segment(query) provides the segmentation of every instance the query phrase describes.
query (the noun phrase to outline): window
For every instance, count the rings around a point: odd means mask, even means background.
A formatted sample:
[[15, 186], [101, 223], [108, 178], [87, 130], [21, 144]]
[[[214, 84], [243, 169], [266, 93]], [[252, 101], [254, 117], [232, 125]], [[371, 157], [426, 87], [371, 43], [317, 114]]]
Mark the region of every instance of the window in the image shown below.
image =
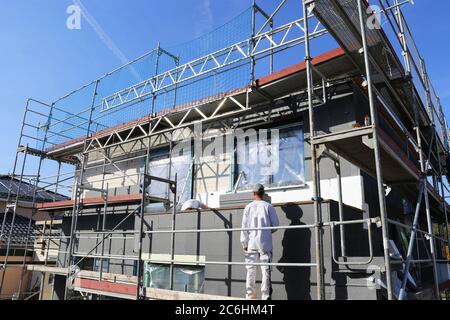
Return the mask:
[[[203, 293], [204, 289], [205, 275], [205, 268], [200, 266], [192, 266], [174, 265], [174, 290], [176, 291], [196, 293]], [[170, 265], [166, 264], [156, 264], [145, 262], [144, 267], [144, 286], [149, 288], [170, 289]]]
[[[148, 171], [149, 175], [161, 178], [167, 179], [169, 176], [169, 148], [159, 148], [161, 149], [152, 150], [150, 154], [150, 159]], [[168, 185], [164, 183], [156, 181], [152, 181], [149, 190], [150, 195], [155, 197], [164, 198], [164, 199], [168, 197]]]
[[[256, 183], [261, 183], [267, 188], [274, 188], [303, 185], [305, 183], [304, 172], [304, 141], [303, 130], [299, 124], [288, 127], [279, 128], [278, 134], [272, 130], [267, 130], [267, 138], [260, 132], [258, 139], [254, 138], [245, 139], [245, 143], [237, 144], [236, 168], [236, 176], [242, 175], [238, 190], [250, 190]], [[263, 154], [271, 156], [266, 158]]]
[[80, 270], [90, 271], [94, 271], [94, 266], [95, 262], [93, 258], [88, 258], [74, 257], [74, 265], [79, 265], [77, 266], [81, 269]]
[[[110, 263], [109, 259], [103, 259], [103, 265], [102, 272], [104, 273], [108, 273], [109, 271], [109, 263]], [[101, 264], [101, 259], [95, 259], [94, 267], [94, 271], [97, 272], [101, 271], [100, 270]]]
[[[192, 155], [173, 155], [171, 160], [169, 147], [156, 149], [151, 151], [151, 155], [149, 165], [149, 175], [165, 179], [169, 179], [169, 173], [170, 175], [170, 179], [175, 179], [175, 175], [177, 174], [177, 194], [180, 200], [180, 203], [182, 203], [190, 198], [191, 183], [190, 183], [192, 176], [191, 172], [192, 166]], [[151, 196], [165, 199], [169, 198], [172, 202], [172, 194], [169, 190], [169, 187], [167, 183], [152, 181], [149, 190]]]

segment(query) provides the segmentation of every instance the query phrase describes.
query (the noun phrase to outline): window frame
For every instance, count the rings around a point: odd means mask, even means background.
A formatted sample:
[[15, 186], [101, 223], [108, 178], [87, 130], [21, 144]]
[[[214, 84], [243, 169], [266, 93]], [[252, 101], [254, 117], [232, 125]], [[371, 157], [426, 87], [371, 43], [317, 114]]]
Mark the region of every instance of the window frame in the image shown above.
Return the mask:
[[[303, 142], [301, 146], [303, 152], [303, 156], [301, 160], [304, 171], [304, 179], [303, 183], [291, 185], [283, 186], [271, 186], [265, 187], [266, 191], [279, 191], [286, 190], [303, 189], [307, 187], [306, 176], [306, 167], [305, 146], [305, 142], [304, 121], [301, 121], [292, 123], [268, 128], [266, 127], [260, 127], [252, 128], [257, 130], [260, 129], [276, 129], [281, 130], [294, 128], [301, 127], [303, 136]], [[232, 157], [234, 163], [232, 165], [233, 170], [232, 177], [233, 181], [232, 186], [235, 187], [238, 178], [240, 174], [239, 169], [239, 165], [237, 159], [238, 156], [237, 151], [237, 142], [235, 139], [234, 144], [234, 157]], [[237, 193], [248, 193], [250, 190], [243, 190], [238, 188]], [[273, 174], [270, 177], [271, 183], [273, 180]]]
[[[206, 265], [200, 265], [180, 264], [175, 264], [177, 263], [173, 264], [174, 270], [174, 282], [175, 280], [175, 276], [176, 268], [192, 268], [192, 267], [200, 269], [203, 273], [203, 285], [200, 287], [204, 289], [204, 286], [206, 282]], [[145, 269], [145, 265], [163, 266], [170, 269], [171, 263], [165, 262], [158, 262], [144, 261], [144, 271]], [[193, 293], [203, 293], [201, 292], [190, 292]], [[167, 279], [168, 282], [171, 279]]]
[[[157, 161], [168, 160], [169, 172], [173, 169], [173, 164], [171, 156], [174, 145], [171, 150], [171, 144], [166, 143], [155, 147], [150, 150], [150, 157], [148, 163], [150, 170], [150, 163]], [[188, 179], [190, 179], [190, 183], [188, 183], [184, 192], [190, 200], [192, 198], [194, 190], [192, 181], [194, 180], [195, 169], [191, 162], [191, 165], [187, 172], [188, 174]], [[193, 143], [191, 140], [191, 155], [190, 155], [192, 162], [194, 158], [194, 152], [195, 152]], [[141, 165], [141, 171], [144, 171], [146, 159], [144, 158]], [[181, 190], [177, 190], [177, 197], [180, 197]], [[153, 156], [155, 151], [160, 152], [159, 155]], [[169, 193], [169, 198], [171, 198], [170, 190]], [[169, 190], [169, 186], [167, 184], [167, 189]], [[158, 157], [160, 159], [154, 159]]]
[[96, 272], [100, 272], [101, 265], [103, 259], [103, 268], [102, 273], [109, 273], [110, 269], [110, 259], [108, 258], [95, 258], [94, 260], [93, 267], [93, 271]]

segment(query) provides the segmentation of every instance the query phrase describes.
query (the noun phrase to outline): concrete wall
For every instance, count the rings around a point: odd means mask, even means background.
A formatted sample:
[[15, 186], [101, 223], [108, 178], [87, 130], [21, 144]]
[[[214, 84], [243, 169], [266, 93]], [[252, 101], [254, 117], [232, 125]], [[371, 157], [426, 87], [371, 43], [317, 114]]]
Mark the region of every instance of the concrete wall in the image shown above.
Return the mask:
[[[135, 241], [132, 234], [128, 236], [133, 239], [121, 239], [128, 235], [119, 235], [109, 238], [105, 243], [104, 255], [134, 255]], [[118, 230], [127, 231], [134, 230], [134, 215], [124, 221], [124, 219], [132, 209], [127, 210], [118, 210], [116, 213], [108, 214], [106, 221], [106, 230], [110, 230], [116, 227], [122, 220], [123, 222]], [[78, 218], [78, 230], [85, 231], [100, 230], [103, 223], [103, 215], [91, 213]], [[98, 244], [102, 236], [97, 239], [96, 235], [90, 234], [86, 235], [81, 235], [79, 241], [75, 243], [74, 250], [75, 254], [84, 255], [88, 253]], [[124, 261], [111, 259], [109, 262], [111, 272], [121, 274], [132, 274], [134, 269], [134, 261], [130, 260]], [[68, 240], [61, 242], [60, 252], [57, 263], [58, 266], [65, 266], [68, 252]], [[71, 218], [68, 217], [63, 220], [62, 235], [66, 236], [70, 235], [70, 230]], [[83, 270], [94, 271], [86, 269], [87, 264], [91, 268], [92, 259], [86, 259], [86, 263], [80, 265]], [[101, 255], [101, 247], [99, 247], [90, 254], [94, 255]]]
[[[220, 233], [190, 234], [180, 234], [176, 236], [176, 254], [199, 256], [205, 256], [207, 261], [225, 261], [242, 262], [244, 258], [239, 238], [241, 233], [236, 232], [232, 234]], [[292, 267], [279, 267], [273, 269], [273, 279], [274, 299], [298, 299], [307, 300], [316, 298], [316, 277], [314, 268]], [[307, 229], [279, 231], [274, 234], [274, 262], [285, 263], [306, 263], [315, 262], [315, 242], [312, 230]], [[206, 278], [205, 293], [243, 297], [245, 293], [245, 279], [246, 271], [244, 266], [234, 266], [206, 265]], [[177, 229], [214, 229], [228, 227], [240, 228], [243, 208], [226, 210], [208, 211], [197, 213], [184, 213], [177, 216]], [[361, 294], [357, 286], [345, 288], [347, 277], [340, 274], [331, 262], [331, 250], [330, 229], [326, 228], [324, 235], [325, 275], [327, 287], [327, 299], [343, 299], [357, 296], [375, 299], [374, 292]], [[308, 224], [313, 224], [313, 204], [298, 205], [289, 205], [275, 206], [282, 226]], [[367, 233], [361, 225], [346, 228], [348, 235], [346, 242], [349, 248], [348, 253], [350, 257], [368, 257], [368, 246]], [[145, 239], [144, 245], [145, 251], [158, 254], [170, 253], [170, 235], [156, 234]], [[170, 214], [150, 215], [146, 217], [147, 224], [152, 225], [154, 230], [170, 230], [171, 220]], [[324, 221], [337, 220], [338, 208], [335, 202], [322, 204]], [[361, 218], [361, 212], [357, 210], [347, 207], [345, 213], [347, 219], [356, 219]], [[377, 230], [374, 230], [376, 247], [375, 254], [380, 256], [382, 252], [377, 236]], [[363, 275], [361, 283], [367, 283], [367, 275]], [[362, 276], [357, 274], [357, 278]]]
[[[204, 256], [207, 261], [243, 262], [244, 258], [239, 238], [241, 233], [230, 233], [178, 234], [176, 238], [175, 254], [180, 255]], [[325, 273], [327, 288], [327, 299], [376, 299], [376, 290], [367, 290], [368, 266], [352, 268], [351, 278], [346, 271], [332, 263], [330, 233], [330, 229], [325, 227], [324, 237]], [[314, 268], [292, 267], [273, 268], [274, 299], [316, 299], [316, 277]], [[315, 242], [312, 229], [302, 229], [300, 230], [280, 230], [274, 234], [274, 262], [285, 263], [306, 263], [315, 262]], [[244, 266], [205, 265], [206, 274], [205, 293], [241, 297], [245, 296], [245, 279], [246, 271]], [[176, 219], [177, 229], [196, 229], [239, 228], [241, 224], [243, 207], [231, 209], [221, 209], [217, 211], [187, 212], [178, 214]], [[282, 226], [309, 224], [313, 224], [313, 204], [288, 204], [275, 206]], [[346, 243], [348, 247], [347, 253], [350, 258], [359, 261], [366, 260], [369, 255], [367, 235], [367, 230], [361, 225], [346, 227]], [[144, 254], [170, 254], [171, 234], [146, 235], [143, 242]], [[138, 246], [137, 239], [107, 241], [104, 253], [137, 256]], [[167, 213], [147, 214], [145, 220], [145, 230], [170, 230], [172, 215]], [[112, 260], [108, 272], [132, 275], [135, 266], [129, 261]], [[338, 207], [336, 202], [327, 202], [322, 205], [324, 221], [338, 220]], [[379, 230], [374, 228], [374, 248], [377, 259], [374, 263], [382, 264], [382, 251]], [[79, 217], [80, 230], [90, 230], [97, 217]], [[345, 219], [362, 219], [362, 211], [353, 208], [345, 207]], [[95, 245], [95, 240], [80, 240], [76, 247], [79, 252], [87, 251]], [[139, 218], [128, 220], [121, 230], [139, 229]], [[110, 228], [123, 218], [123, 214], [108, 218]], [[340, 250], [336, 244], [336, 255], [340, 256]], [[339, 238], [339, 231], [336, 229], [336, 237]], [[64, 225], [70, 225], [69, 218]]]

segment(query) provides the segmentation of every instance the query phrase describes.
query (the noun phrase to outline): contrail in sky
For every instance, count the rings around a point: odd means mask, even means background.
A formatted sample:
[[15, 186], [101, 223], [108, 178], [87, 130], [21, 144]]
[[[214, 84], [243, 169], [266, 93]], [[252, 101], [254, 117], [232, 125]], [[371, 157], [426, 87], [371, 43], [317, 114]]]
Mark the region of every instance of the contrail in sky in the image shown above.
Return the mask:
[[[109, 36], [81, 2], [80, 0], [72, 0], [74, 4], [80, 7], [82, 15], [86, 20], [100, 39], [115, 56], [120, 60], [123, 65], [128, 64], [130, 61]], [[130, 68], [133, 74], [137, 81], [142, 81], [143, 79], [131, 64]]]

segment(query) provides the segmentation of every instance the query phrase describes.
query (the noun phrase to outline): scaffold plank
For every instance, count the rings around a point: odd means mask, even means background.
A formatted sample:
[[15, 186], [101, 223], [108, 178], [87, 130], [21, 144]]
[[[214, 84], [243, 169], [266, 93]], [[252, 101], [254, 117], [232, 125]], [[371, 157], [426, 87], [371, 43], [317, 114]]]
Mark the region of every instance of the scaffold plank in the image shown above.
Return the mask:
[[212, 295], [196, 293], [183, 292], [167, 290], [162, 289], [150, 288], [145, 288], [146, 296], [148, 299], [159, 300], [244, 300], [243, 298], [229, 297], [216, 295]]
[[67, 275], [68, 271], [68, 269], [66, 268], [62, 268], [51, 266], [33, 265], [27, 264], [27, 270], [30, 271], [39, 272], [50, 273], [60, 275]]
[[[78, 277], [74, 281], [74, 290], [102, 295], [118, 297], [128, 299], [134, 299], [135, 297], [137, 286], [136, 284], [137, 278], [133, 276], [129, 276], [112, 274], [106, 274], [102, 275], [102, 280], [98, 280], [99, 274], [98, 272], [93, 272], [81, 271]], [[144, 288], [146, 299], [155, 300], [242, 300], [242, 298], [229, 297], [223, 296], [198, 293], [184, 292], [153, 288]]]

